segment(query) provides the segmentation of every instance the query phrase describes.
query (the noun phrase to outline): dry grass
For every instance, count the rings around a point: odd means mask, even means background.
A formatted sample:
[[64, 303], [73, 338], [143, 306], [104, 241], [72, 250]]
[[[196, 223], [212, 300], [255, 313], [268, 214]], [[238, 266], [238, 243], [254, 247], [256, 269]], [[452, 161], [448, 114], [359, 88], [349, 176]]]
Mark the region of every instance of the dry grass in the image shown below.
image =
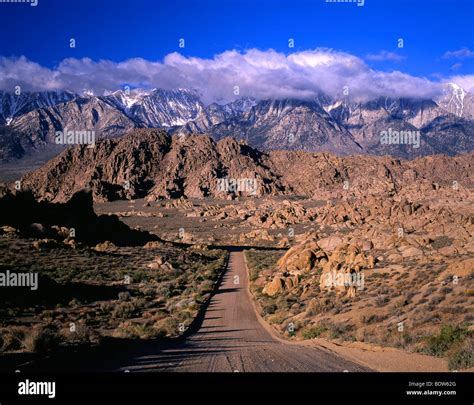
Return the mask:
[[[163, 336], [175, 337], [183, 332], [182, 324], [187, 327], [210, 292], [224, 265], [225, 252], [217, 250], [186, 249], [158, 244], [153, 248], [127, 247], [114, 248], [113, 252], [97, 252], [86, 247], [69, 248], [62, 246], [52, 250], [31, 250], [31, 240], [0, 236], [0, 270], [30, 271], [39, 273], [39, 290], [30, 294], [21, 294], [9, 288], [0, 298], [0, 350], [4, 352], [13, 351], [37, 352], [50, 350], [58, 345], [99, 344], [104, 336], [135, 338], [153, 338]], [[162, 269], [151, 269], [147, 266], [157, 255], [172, 266]]]

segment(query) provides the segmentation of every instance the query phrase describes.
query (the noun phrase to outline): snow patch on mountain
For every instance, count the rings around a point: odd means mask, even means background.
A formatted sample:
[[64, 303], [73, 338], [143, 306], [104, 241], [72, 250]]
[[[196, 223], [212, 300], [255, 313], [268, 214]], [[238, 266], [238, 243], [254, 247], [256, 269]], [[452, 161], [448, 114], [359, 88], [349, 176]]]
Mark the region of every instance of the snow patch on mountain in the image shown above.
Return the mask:
[[65, 91], [48, 91], [42, 92], [22, 93], [18, 94], [0, 91], [0, 125], [10, 125], [15, 118], [21, 115], [36, 109], [48, 107], [74, 99], [77, 96], [73, 93]]

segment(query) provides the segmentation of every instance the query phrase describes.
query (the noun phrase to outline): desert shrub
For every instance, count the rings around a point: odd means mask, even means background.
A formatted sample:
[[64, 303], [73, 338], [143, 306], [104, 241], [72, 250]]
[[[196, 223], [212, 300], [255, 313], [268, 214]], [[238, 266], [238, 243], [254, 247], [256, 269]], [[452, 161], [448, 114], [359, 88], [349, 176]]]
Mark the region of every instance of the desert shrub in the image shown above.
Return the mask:
[[417, 305], [420, 305], [428, 302], [428, 299], [426, 298], [421, 298], [417, 303]]
[[291, 306], [293, 303], [293, 301], [284, 296], [278, 296], [275, 303], [277, 306], [279, 310], [286, 311], [288, 312], [291, 307]]
[[449, 354], [448, 361], [448, 366], [450, 370], [457, 370], [474, 367], [474, 346], [473, 341], [469, 339], [465, 343], [460, 345], [456, 348]]
[[425, 352], [431, 355], [440, 357], [444, 355], [451, 347], [464, 341], [468, 334], [468, 332], [466, 328], [459, 326], [447, 325], [443, 325], [438, 335], [429, 336], [426, 343]]
[[173, 313], [173, 317], [178, 323], [179, 324], [189, 325], [192, 321], [193, 320], [195, 315], [192, 311], [186, 309], [178, 312]]
[[109, 313], [113, 310], [114, 306], [115, 305], [111, 302], [101, 302], [99, 306], [99, 311], [104, 314], [108, 314]]
[[[375, 272], [371, 274], [367, 278], [373, 279], [382, 278], [382, 279], [387, 277], [390, 275], [386, 273], [375, 273]], [[394, 274], [396, 274], [395, 272]]]
[[386, 295], [390, 293], [390, 289], [389, 286], [383, 284], [383, 285], [380, 286], [380, 288], [378, 288], [377, 293], [379, 295]]
[[165, 332], [161, 329], [159, 329], [151, 325], [139, 323], [126, 322], [118, 326], [114, 331], [114, 336], [116, 337], [134, 339], [149, 339], [163, 337], [165, 336]]
[[465, 315], [464, 320], [466, 323], [473, 322], [474, 320], [474, 315], [470, 314], [466, 314], [468, 315]]
[[431, 244], [431, 245], [434, 249], [438, 249], [452, 245], [453, 239], [445, 235], [444, 235], [435, 239]]
[[270, 315], [275, 313], [278, 309], [277, 305], [274, 303], [268, 303], [270, 304], [266, 304], [262, 309], [263, 315]]
[[465, 306], [455, 306], [451, 307], [445, 307], [439, 308], [439, 311], [443, 313], [454, 314], [461, 314], [466, 312], [470, 310], [469, 309], [464, 307]]
[[308, 317], [312, 317], [316, 315], [321, 311], [321, 307], [319, 302], [315, 299], [312, 299], [309, 303], [306, 310], [305, 316]]
[[396, 309], [400, 309], [408, 305], [409, 303], [409, 301], [404, 297], [403, 297], [399, 299], [393, 304], [393, 308]]
[[257, 271], [257, 274], [259, 270], [275, 267], [278, 260], [282, 255], [280, 251], [258, 251], [250, 250], [245, 252], [246, 257], [250, 268], [251, 268]]
[[285, 320], [286, 318], [286, 314], [283, 312], [279, 312], [281, 313], [277, 313], [270, 315], [267, 319], [270, 324], [282, 324]]
[[252, 282], [256, 281], [258, 279], [259, 275], [259, 271], [255, 269], [250, 269], [249, 273], [249, 280]]
[[437, 296], [432, 297], [429, 303], [430, 306], [434, 306], [442, 302], [445, 298], [446, 297], [442, 296], [439, 295]]
[[74, 331], [68, 327], [61, 330], [61, 336], [65, 343], [70, 344], [76, 345], [85, 344], [99, 344], [102, 338], [102, 336], [96, 331], [83, 323], [79, 323], [75, 325]]
[[167, 282], [160, 285], [157, 291], [157, 295], [164, 298], [168, 299], [176, 295], [176, 284], [171, 282]]
[[212, 280], [204, 280], [199, 286], [199, 290], [200, 294], [205, 294], [210, 293], [212, 292], [214, 288], [214, 284]]
[[154, 298], [156, 294], [156, 290], [155, 286], [142, 286], [144, 287], [140, 287], [140, 293], [144, 296], [150, 298]]
[[431, 286], [427, 288], [423, 296], [425, 297], [430, 296], [436, 291], [436, 288], [432, 286]]
[[320, 311], [321, 313], [325, 312], [329, 312], [329, 311], [336, 306], [334, 296], [329, 296], [331, 297], [326, 297], [321, 301], [319, 303], [320, 307]]
[[115, 307], [112, 312], [112, 317], [116, 319], [128, 319], [139, 315], [141, 307], [143, 306], [141, 300], [131, 300], [133, 301], [122, 302], [118, 303]]
[[405, 331], [403, 333], [397, 332], [397, 334], [394, 343], [395, 347], [400, 348], [407, 348], [414, 340], [413, 336], [409, 333], [409, 332]]
[[119, 301], [125, 302], [130, 300], [130, 293], [127, 291], [123, 291], [118, 294], [118, 297]]
[[338, 324], [330, 324], [328, 328], [329, 330], [329, 336], [331, 339], [335, 339], [340, 337], [344, 337], [348, 331], [352, 330], [351, 329], [350, 325]]
[[356, 341], [362, 342], [366, 342], [368, 341], [367, 337], [368, 338], [369, 333], [367, 329], [365, 328], [358, 328], [355, 333], [355, 337]]
[[452, 288], [446, 287], [442, 287], [444, 288], [441, 288], [440, 292], [443, 294], [447, 294], [451, 292], [452, 292]]
[[23, 341], [25, 334], [25, 329], [20, 327], [10, 327], [2, 330], [2, 339], [3, 343], [0, 351], [13, 351], [22, 349], [23, 345]]
[[68, 305], [72, 307], [79, 306], [81, 304], [79, 300], [76, 298], [72, 298], [74, 299], [71, 299]]
[[222, 271], [224, 267], [225, 258], [225, 254], [220, 253], [222, 254], [221, 255], [217, 260], [215, 260], [206, 266], [208, 267], [206, 272], [204, 272], [205, 277], [209, 279], [216, 280]]
[[375, 299], [375, 303], [377, 307], [381, 307], [385, 305], [389, 302], [389, 298], [387, 296], [381, 295], [383, 296], [379, 296]]
[[40, 326], [36, 326], [26, 332], [23, 339], [23, 346], [27, 352], [33, 352], [42, 353], [47, 352], [57, 347], [61, 340], [58, 334], [54, 330]]
[[301, 332], [301, 336], [305, 339], [311, 339], [319, 337], [319, 336], [327, 330], [326, 326], [322, 325], [315, 325], [308, 327], [304, 328]]
[[387, 319], [387, 315], [367, 314], [369, 315], [362, 315], [360, 318], [361, 323], [370, 324], [381, 322], [386, 319]]
[[156, 337], [171, 337], [179, 335], [179, 323], [176, 318], [171, 317], [167, 317], [158, 321], [153, 325], [156, 332]]

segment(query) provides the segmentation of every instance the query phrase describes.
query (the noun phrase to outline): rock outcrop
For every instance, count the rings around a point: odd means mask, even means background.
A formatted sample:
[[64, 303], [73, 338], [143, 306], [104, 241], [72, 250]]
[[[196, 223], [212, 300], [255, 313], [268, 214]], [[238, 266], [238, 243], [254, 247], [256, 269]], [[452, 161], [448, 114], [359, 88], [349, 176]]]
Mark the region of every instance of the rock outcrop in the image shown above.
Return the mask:
[[[145, 197], [150, 201], [166, 198], [193, 197], [197, 198], [208, 197], [227, 199], [285, 194], [314, 198], [318, 200], [362, 198], [374, 196], [394, 197], [403, 187], [424, 192], [451, 187], [467, 188], [474, 184], [473, 153], [450, 158], [443, 156], [433, 156], [406, 161], [384, 157], [359, 156], [343, 158], [325, 153], [311, 153], [300, 151], [279, 151], [263, 153], [229, 137], [216, 142], [206, 135], [170, 136], [163, 131], [155, 129], [138, 129], [119, 139], [98, 141], [93, 148], [78, 146], [68, 149], [39, 169], [24, 176], [21, 182], [22, 190], [30, 190], [40, 199], [57, 202], [66, 202], [76, 192], [85, 188], [91, 188], [95, 201], [141, 198]], [[291, 224], [295, 217], [312, 216], [304, 208], [292, 203], [283, 202], [278, 211], [265, 213], [265, 206], [252, 221], [268, 228]], [[392, 207], [393, 211], [401, 208], [408, 215], [419, 209], [408, 202], [400, 201], [400, 208]], [[348, 206], [349, 214], [353, 217], [371, 214]], [[384, 205], [384, 198], [377, 203]]]
[[333, 247], [330, 252], [322, 247], [327, 245], [323, 239], [319, 239], [317, 235], [314, 235], [303, 242], [289, 249], [278, 261], [278, 272], [270, 282], [266, 284], [262, 292], [270, 296], [274, 296], [286, 290], [290, 290], [299, 284], [299, 277], [308, 273], [313, 273], [319, 277], [319, 285], [321, 290], [329, 290], [334, 289], [339, 293], [343, 293], [350, 297], [354, 297], [357, 291], [364, 288], [364, 279], [363, 270], [374, 269], [376, 260], [372, 255], [368, 255], [355, 245], [341, 242]]

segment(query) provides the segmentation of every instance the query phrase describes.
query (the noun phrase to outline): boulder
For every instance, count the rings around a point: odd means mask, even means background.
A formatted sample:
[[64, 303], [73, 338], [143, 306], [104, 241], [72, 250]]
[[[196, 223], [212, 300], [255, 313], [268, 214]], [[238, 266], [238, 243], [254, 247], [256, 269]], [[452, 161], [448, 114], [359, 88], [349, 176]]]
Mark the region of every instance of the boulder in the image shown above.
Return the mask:
[[299, 278], [298, 275], [294, 275], [285, 278], [285, 288], [289, 290], [297, 286], [299, 282]]
[[144, 246], [145, 249], [154, 249], [161, 248], [163, 247], [163, 243], [158, 241], [148, 241]]
[[272, 281], [267, 284], [266, 285], [262, 291], [262, 293], [267, 295], [270, 296], [274, 296], [280, 293], [284, 290], [285, 286], [285, 281], [283, 277], [279, 276], [275, 276]]
[[335, 250], [337, 247], [343, 243], [343, 239], [341, 237], [334, 235], [318, 240], [318, 246], [322, 249], [327, 252], [331, 252]]
[[113, 251], [117, 249], [116, 245], [109, 241], [105, 241], [103, 242], [98, 244], [93, 248], [98, 252], [102, 252]]
[[30, 235], [34, 237], [45, 237], [47, 234], [48, 233], [46, 229], [43, 224], [39, 223], [31, 223], [28, 228], [28, 230], [27, 230]]
[[364, 251], [369, 251], [373, 249], [374, 247], [374, 245], [372, 241], [370, 240], [364, 240], [361, 246], [361, 250]]
[[0, 233], [1, 235], [6, 234], [14, 234], [18, 233], [18, 230], [16, 228], [6, 225], [0, 227]]
[[409, 258], [422, 256], [423, 254], [422, 250], [419, 249], [415, 247], [408, 247], [401, 252], [402, 257], [405, 258]]
[[50, 249], [59, 247], [59, 245], [57, 241], [53, 239], [48, 239], [47, 238], [43, 239], [37, 240], [32, 243], [32, 245], [35, 249], [40, 250], [43, 248]]
[[156, 256], [155, 259], [148, 263], [147, 266], [149, 269], [156, 270], [160, 269], [166, 271], [170, 271], [174, 270], [174, 268], [170, 262], [164, 260], [164, 258], [160, 256]]

